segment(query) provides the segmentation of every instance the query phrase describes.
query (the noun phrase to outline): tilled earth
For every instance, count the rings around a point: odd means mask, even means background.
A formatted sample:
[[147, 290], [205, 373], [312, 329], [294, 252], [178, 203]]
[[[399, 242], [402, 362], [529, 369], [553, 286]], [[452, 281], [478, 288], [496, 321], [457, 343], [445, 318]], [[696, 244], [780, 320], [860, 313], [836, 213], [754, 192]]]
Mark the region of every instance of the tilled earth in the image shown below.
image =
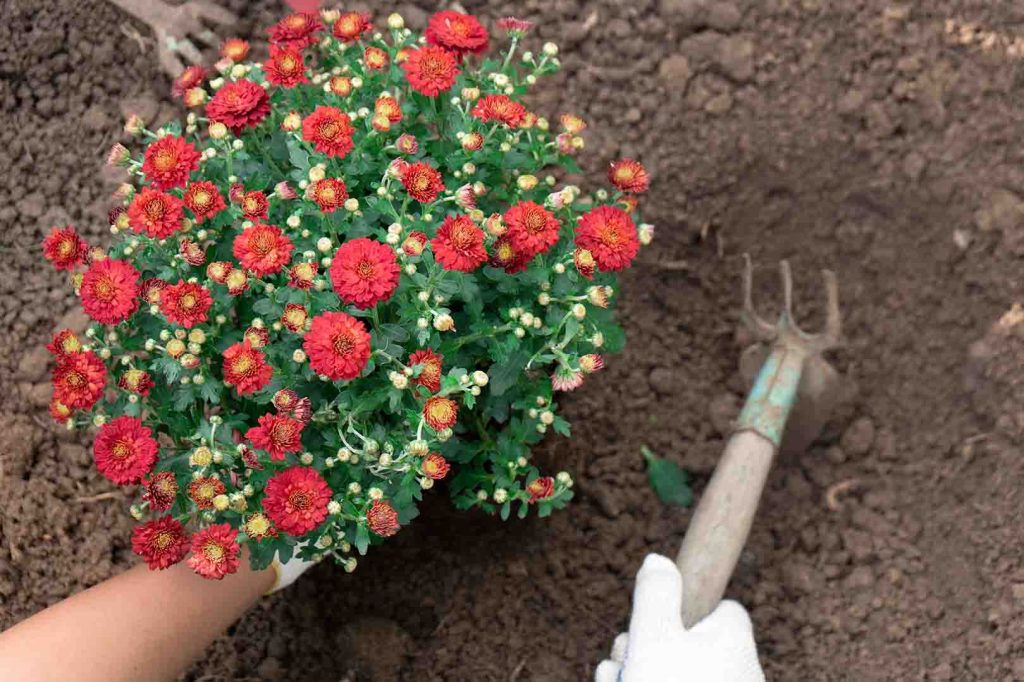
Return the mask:
[[[548, 520], [508, 523], [452, 512], [440, 493], [416, 522], [366, 559], [352, 577], [327, 564], [245, 616], [186, 676], [193, 680], [585, 680], [627, 618], [632, 577], [647, 551], [675, 552], [688, 516], [660, 505], [646, 484], [640, 445], [681, 461], [704, 484], [742, 397], [735, 337], [741, 252], [750, 252], [762, 268], [757, 287], [762, 302], [776, 299], [775, 261], [793, 260], [800, 311], [814, 325], [825, 297], [816, 270], [829, 266], [840, 274], [847, 344], [834, 358], [847, 377], [844, 406], [818, 445], [804, 455], [779, 459], [731, 592], [751, 609], [763, 663], [771, 680], [1024, 680], [1024, 551], [1021, 540], [1024, 463], [1024, 327], [1009, 306], [1020, 299], [1024, 230], [1024, 48], [1024, 6], [1012, 0], [907, 2], [803, 0], [528, 0], [508, 3], [464, 2], [488, 21], [511, 14], [538, 22], [530, 41], [560, 43], [565, 71], [540, 89], [532, 108], [550, 115], [576, 110], [590, 122], [584, 164], [597, 172], [619, 155], [640, 158], [656, 177], [643, 214], [658, 226], [658, 240], [624, 280], [620, 312], [631, 340], [626, 351], [566, 404], [576, 424], [574, 441], [548, 441], [543, 456], [574, 473], [581, 493], [570, 509]], [[45, 340], [55, 326], [82, 322], [66, 283], [40, 262], [37, 246], [49, 225], [73, 221], [91, 239], [102, 242], [113, 179], [99, 170], [127, 110], [158, 119], [175, 115], [146, 31], [102, 0], [0, 0], [0, 329], [0, 628], [131, 565], [125, 501], [93, 471], [86, 438], [51, 426]], [[274, 21], [283, 11], [277, 3], [231, 0], [244, 36]], [[437, 6], [397, 6], [415, 27]]]

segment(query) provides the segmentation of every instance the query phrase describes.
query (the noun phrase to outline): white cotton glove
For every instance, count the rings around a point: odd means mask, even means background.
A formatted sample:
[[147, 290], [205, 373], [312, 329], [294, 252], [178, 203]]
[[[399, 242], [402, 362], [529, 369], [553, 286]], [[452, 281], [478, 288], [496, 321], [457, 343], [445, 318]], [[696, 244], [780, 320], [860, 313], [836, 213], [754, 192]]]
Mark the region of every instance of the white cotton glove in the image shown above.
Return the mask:
[[683, 589], [682, 578], [674, 563], [664, 556], [649, 554], [637, 575], [629, 633], [622, 633], [615, 639], [610, 659], [602, 662], [595, 672], [595, 682], [763, 682], [765, 678], [758, 660], [750, 618], [744, 608], [735, 601], [724, 601], [707, 617], [688, 630], [683, 627], [681, 613]]

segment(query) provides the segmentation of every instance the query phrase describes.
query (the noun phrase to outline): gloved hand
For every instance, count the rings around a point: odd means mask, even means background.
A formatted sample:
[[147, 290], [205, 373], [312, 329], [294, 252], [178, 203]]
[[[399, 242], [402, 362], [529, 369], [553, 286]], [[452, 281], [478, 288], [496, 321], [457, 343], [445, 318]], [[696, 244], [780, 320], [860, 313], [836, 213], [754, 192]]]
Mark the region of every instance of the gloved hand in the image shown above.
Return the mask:
[[674, 563], [662, 555], [650, 554], [637, 575], [629, 633], [621, 633], [614, 642], [610, 660], [602, 661], [595, 673], [595, 682], [763, 682], [765, 678], [758, 660], [751, 622], [745, 609], [735, 601], [723, 601], [710, 615], [688, 630], [683, 628], [681, 613], [683, 590], [682, 578]]

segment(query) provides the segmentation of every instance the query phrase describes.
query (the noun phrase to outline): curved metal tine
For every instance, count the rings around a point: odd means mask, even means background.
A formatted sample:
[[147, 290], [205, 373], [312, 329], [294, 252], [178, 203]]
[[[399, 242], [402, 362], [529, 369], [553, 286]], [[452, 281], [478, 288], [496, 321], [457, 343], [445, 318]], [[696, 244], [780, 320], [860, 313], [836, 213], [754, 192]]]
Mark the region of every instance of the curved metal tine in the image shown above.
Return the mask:
[[782, 284], [784, 301], [780, 324], [795, 333], [798, 337], [805, 338], [810, 336], [802, 331], [796, 323], [792, 307], [793, 303], [793, 286], [792, 275], [790, 265], [786, 259], [780, 262], [780, 275]]
[[771, 340], [777, 336], [777, 327], [763, 320], [756, 312], [753, 305], [752, 294], [753, 267], [750, 254], [744, 253], [743, 290], [743, 319], [752, 332], [762, 340]]

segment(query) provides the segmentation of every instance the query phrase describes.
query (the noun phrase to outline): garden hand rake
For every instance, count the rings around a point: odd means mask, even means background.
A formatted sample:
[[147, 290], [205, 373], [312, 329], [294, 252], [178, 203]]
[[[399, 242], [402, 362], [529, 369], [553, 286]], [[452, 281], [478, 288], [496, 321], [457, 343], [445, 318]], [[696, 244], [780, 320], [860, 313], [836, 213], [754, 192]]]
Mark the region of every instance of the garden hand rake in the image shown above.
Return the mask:
[[750, 530], [774, 455], [784, 443], [805, 447], [819, 434], [838, 395], [838, 374], [822, 356], [823, 352], [838, 345], [841, 331], [837, 281], [833, 271], [822, 271], [828, 300], [824, 332], [814, 335], [803, 332], [794, 322], [792, 310], [792, 278], [788, 261], [779, 263], [785, 303], [778, 322], [773, 325], [758, 317], [752, 305], [752, 263], [745, 255], [743, 321], [759, 341], [770, 345], [770, 351], [758, 374], [723, 455], [695, 511], [676, 560], [685, 590], [682, 611], [684, 626], [690, 627], [712, 612], [720, 602]]

